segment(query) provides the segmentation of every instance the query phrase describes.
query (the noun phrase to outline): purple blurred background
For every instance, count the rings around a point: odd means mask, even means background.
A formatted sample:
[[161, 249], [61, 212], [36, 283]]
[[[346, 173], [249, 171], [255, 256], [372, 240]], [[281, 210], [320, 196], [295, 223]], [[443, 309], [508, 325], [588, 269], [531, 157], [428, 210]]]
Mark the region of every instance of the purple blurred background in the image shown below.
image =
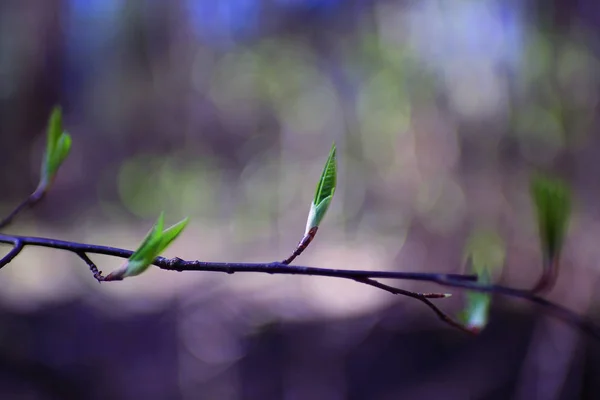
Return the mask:
[[[2, 154], [0, 212], [7, 213], [36, 186], [44, 141], [44, 128], [52, 106], [61, 103], [74, 146], [49, 197], [32, 212], [23, 215], [7, 232], [134, 248], [163, 209], [170, 223], [190, 215], [193, 223], [165, 255], [212, 261], [270, 261], [285, 258], [301, 237], [316, 182], [332, 141], [338, 143], [339, 185], [332, 207], [315, 241], [297, 263], [321, 267], [463, 273], [463, 248], [470, 233], [482, 229], [496, 231], [505, 240], [507, 263], [497, 279], [514, 287], [532, 286], [541, 270], [537, 234], [527, 188], [532, 170], [552, 170], [572, 183], [577, 201], [559, 280], [549, 298], [600, 322], [599, 302], [600, 168], [598, 127], [600, 3], [594, 0], [343, 0], [7, 0], [0, 2], [0, 147]], [[168, 272], [154, 269], [135, 279], [98, 286], [82, 261], [70, 254], [31, 248], [0, 271], [0, 399], [600, 399], [600, 345], [524, 303], [502, 298], [494, 299], [490, 326], [475, 339], [445, 326], [423, 304], [354, 283], [325, 278]], [[454, 316], [463, 308], [463, 293], [438, 304]], [[106, 273], [123, 261], [97, 257], [93, 259]], [[433, 291], [440, 289], [423, 283], [401, 282], [403, 289]]]

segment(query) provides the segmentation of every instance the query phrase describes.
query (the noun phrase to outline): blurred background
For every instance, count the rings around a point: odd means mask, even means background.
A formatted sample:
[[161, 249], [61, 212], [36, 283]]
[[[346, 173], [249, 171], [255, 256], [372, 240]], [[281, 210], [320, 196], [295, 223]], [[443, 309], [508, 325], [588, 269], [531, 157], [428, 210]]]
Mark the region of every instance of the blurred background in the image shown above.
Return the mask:
[[[44, 128], [53, 105], [61, 103], [74, 146], [48, 198], [32, 212], [23, 215], [6, 231], [134, 249], [162, 210], [171, 224], [188, 215], [193, 222], [165, 255], [209, 261], [271, 261], [286, 258], [301, 237], [315, 186], [332, 142], [338, 145], [339, 173], [337, 195], [313, 245], [295, 263], [319, 267], [434, 272], [464, 272], [463, 249], [468, 236], [480, 230], [496, 232], [506, 244], [506, 264], [497, 281], [517, 287], [530, 287], [540, 274], [540, 253], [527, 184], [532, 171], [552, 171], [572, 183], [577, 201], [558, 283], [548, 298], [600, 322], [599, 274], [600, 196], [600, 138], [598, 128], [600, 2], [593, 0], [129, 0], [5, 0], [0, 3], [0, 86], [1, 212], [6, 214], [36, 187], [44, 143]], [[443, 324], [421, 303], [349, 281], [312, 277], [169, 272], [153, 269], [134, 280], [98, 285], [83, 262], [70, 253], [30, 248], [0, 272], [0, 398], [13, 399], [600, 399], [600, 344], [525, 303], [503, 298], [494, 299], [489, 327], [478, 337], [470, 337]], [[464, 294], [453, 290], [454, 297], [436, 303], [453, 316], [464, 307]], [[393, 282], [404, 289], [427, 291], [448, 290], [415, 282]], [[123, 261], [97, 256], [93, 259], [106, 274]]]

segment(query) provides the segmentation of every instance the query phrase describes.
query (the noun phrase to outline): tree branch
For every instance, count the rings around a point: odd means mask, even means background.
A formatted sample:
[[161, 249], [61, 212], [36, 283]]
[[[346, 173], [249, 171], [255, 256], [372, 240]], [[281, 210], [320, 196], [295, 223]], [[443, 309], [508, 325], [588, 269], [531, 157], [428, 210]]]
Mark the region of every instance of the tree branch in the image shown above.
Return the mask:
[[[465, 331], [469, 330], [436, 307], [427, 297], [440, 298], [440, 294], [425, 294], [412, 292], [382, 284], [374, 279], [416, 280], [434, 283], [444, 286], [491, 293], [526, 300], [544, 309], [556, 317], [579, 328], [596, 339], [600, 339], [600, 328], [590, 320], [532, 293], [528, 290], [516, 289], [499, 285], [485, 285], [477, 284], [477, 275], [448, 274], [386, 271], [347, 270], [288, 265], [281, 262], [261, 263], [242, 263], [187, 261], [176, 257], [172, 258], [157, 257], [152, 264], [162, 269], [181, 272], [187, 271], [219, 272], [228, 274], [253, 272], [282, 275], [295, 275], [320, 276], [353, 280], [396, 294], [404, 295], [421, 301], [434, 311], [439, 318], [452, 326]], [[98, 254], [128, 259], [134, 252], [124, 249], [44, 238], [0, 234], [0, 243], [13, 244], [13, 249], [0, 261], [0, 268], [11, 260], [26, 246], [46, 247], [73, 252], [85, 261], [98, 281], [103, 281], [104, 277], [95, 265], [89, 258], [88, 254]]]
[[288, 265], [293, 261], [300, 255], [302, 254], [304, 250], [308, 247], [315, 237], [319, 227], [312, 227], [308, 232], [300, 241], [297, 245], [295, 249], [290, 256], [280, 263]]
[[89, 258], [85, 252], [83, 252], [77, 251], [76, 253], [88, 266], [94, 277], [99, 283], [105, 280], [102, 274], [102, 271], [99, 270], [93, 261]]
[[[261, 263], [237, 263], [186, 261], [179, 258], [168, 259], [163, 257], [159, 257], [154, 260], [153, 264], [164, 270], [179, 271], [191, 271], [222, 272], [230, 274], [238, 272], [261, 272], [271, 274], [307, 275], [348, 279], [384, 290], [393, 294], [407, 296], [418, 300], [429, 306], [442, 321], [456, 328], [469, 333], [474, 333], [439, 309], [430, 299], [439, 299], [449, 297], [449, 294], [431, 293], [418, 293], [394, 287], [381, 283], [371, 278], [378, 278], [437, 282], [443, 280], [474, 281], [478, 278], [474, 275], [446, 274], [403, 272], [331, 269], [301, 266], [291, 266], [283, 262]], [[101, 282], [106, 280], [93, 261], [89, 258], [88, 253], [127, 258], [133, 254], [131, 250], [58, 240], [46, 238], [18, 236], [0, 234], [0, 243], [12, 243], [15, 247], [5, 256], [6, 262], [0, 264], [0, 268], [9, 262], [22, 250], [25, 245], [58, 249], [72, 252], [85, 261], [96, 280]]]
[[[476, 281], [476, 275], [449, 274], [407, 272], [358, 270], [347, 270], [288, 265], [280, 262], [260, 263], [251, 263], [187, 261], [176, 257], [171, 259], [161, 257], [157, 257], [152, 264], [164, 270], [181, 271], [191, 271], [220, 272], [230, 274], [238, 272], [257, 272], [274, 274], [323, 276], [348, 279], [365, 278], [379, 278], [436, 282], [440, 282], [446, 279], [462, 281]], [[25, 246], [31, 246], [44, 247], [70, 251], [83, 258], [81, 254], [97, 254], [125, 258], [129, 258], [134, 252], [124, 249], [44, 238], [0, 234], [0, 243], [14, 243], [19, 240]]]

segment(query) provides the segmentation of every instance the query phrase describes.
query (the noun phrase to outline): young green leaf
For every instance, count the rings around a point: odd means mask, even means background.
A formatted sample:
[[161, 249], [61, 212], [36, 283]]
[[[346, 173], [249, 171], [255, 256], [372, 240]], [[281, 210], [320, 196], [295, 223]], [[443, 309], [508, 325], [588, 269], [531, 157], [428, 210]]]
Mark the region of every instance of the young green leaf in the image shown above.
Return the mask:
[[464, 263], [470, 263], [472, 269], [475, 274], [488, 274], [499, 269], [504, 265], [506, 253], [503, 240], [498, 234], [492, 231], [480, 230], [472, 234], [466, 244], [463, 257]]
[[46, 154], [53, 154], [57, 144], [63, 131], [62, 116], [62, 109], [57, 105], [52, 111], [48, 122], [47, 131], [47, 150]]
[[189, 218], [185, 218], [185, 219], [170, 227], [163, 231], [160, 244], [160, 248], [159, 253], [162, 253], [179, 235], [184, 229], [187, 225], [189, 221]]
[[316, 188], [315, 196], [311, 205], [307, 222], [305, 233], [306, 236], [311, 229], [318, 227], [328, 209], [335, 192], [337, 175], [336, 156], [336, 149], [335, 144], [333, 144], [326, 163]]
[[151, 229], [147, 234], [141, 244], [132, 255], [129, 259], [130, 262], [139, 262], [137, 261], [145, 262], [149, 256], [153, 253], [157, 252], [161, 242], [161, 233], [163, 229], [164, 223], [164, 212], [161, 212], [156, 222]]
[[327, 198], [333, 196], [335, 190], [336, 182], [336, 147], [334, 143], [331, 149], [326, 163], [317, 186], [313, 203], [317, 205]]
[[40, 188], [44, 190], [48, 189], [55, 177], [58, 170], [70, 152], [72, 141], [70, 135], [63, 131], [62, 120], [62, 112], [60, 107], [54, 107], [48, 123], [47, 132], [47, 143], [41, 170]]
[[147, 270], [154, 260], [179, 236], [186, 226], [190, 219], [186, 218], [178, 223], [164, 230], [164, 213], [161, 213], [154, 226], [148, 233], [140, 245], [127, 261], [127, 262], [118, 269], [114, 271], [105, 278], [106, 281], [116, 280], [120, 280], [126, 277], [135, 276], [140, 274]]
[[[477, 274], [478, 278], [478, 283], [485, 285], [490, 284], [493, 271], [497, 270], [503, 266], [505, 259], [505, 248], [502, 240], [498, 235], [493, 232], [484, 231], [473, 234], [467, 243], [464, 256], [465, 262], [469, 263], [473, 272]], [[466, 296], [467, 303], [465, 309], [460, 313], [460, 318], [471, 331], [475, 332], [479, 332], [486, 326], [489, 316], [489, 309], [491, 302], [491, 298], [490, 294], [477, 292], [467, 291]]]
[[540, 241], [543, 256], [545, 260], [551, 263], [559, 257], [569, 223], [571, 211], [571, 195], [570, 190], [566, 184], [559, 179], [538, 175], [532, 179], [530, 188], [532, 198], [536, 211]]

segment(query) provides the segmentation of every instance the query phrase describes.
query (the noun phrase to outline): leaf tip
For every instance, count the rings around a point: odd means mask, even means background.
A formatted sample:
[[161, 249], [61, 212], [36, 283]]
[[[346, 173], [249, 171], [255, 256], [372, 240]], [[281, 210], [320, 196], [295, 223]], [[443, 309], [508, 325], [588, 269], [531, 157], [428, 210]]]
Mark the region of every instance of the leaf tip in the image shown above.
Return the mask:
[[70, 152], [72, 144], [72, 138], [67, 132], [63, 131], [62, 116], [62, 108], [56, 105], [51, 112], [48, 122], [47, 129], [46, 147], [42, 166], [41, 177], [39, 186], [44, 192], [48, 189], [53, 181], [58, 170]]

